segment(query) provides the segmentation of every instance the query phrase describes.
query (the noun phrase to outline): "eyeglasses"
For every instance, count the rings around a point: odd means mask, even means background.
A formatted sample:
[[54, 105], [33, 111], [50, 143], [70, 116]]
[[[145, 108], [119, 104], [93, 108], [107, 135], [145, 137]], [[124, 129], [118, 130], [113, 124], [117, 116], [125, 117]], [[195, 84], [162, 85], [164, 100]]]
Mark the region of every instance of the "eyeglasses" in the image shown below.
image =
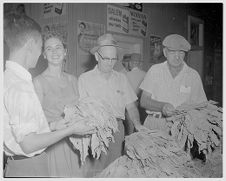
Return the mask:
[[117, 58], [113, 58], [103, 57], [97, 50], [97, 52], [101, 58], [103, 60], [107, 62], [110, 61], [117, 61], [119, 59]]

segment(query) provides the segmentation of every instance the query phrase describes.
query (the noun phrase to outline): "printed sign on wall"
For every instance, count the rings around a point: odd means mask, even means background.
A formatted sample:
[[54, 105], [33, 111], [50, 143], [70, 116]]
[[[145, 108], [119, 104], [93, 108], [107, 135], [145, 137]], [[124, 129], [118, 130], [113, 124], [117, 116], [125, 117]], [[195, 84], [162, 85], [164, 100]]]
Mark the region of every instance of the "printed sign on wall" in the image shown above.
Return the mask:
[[62, 3], [44, 3], [43, 6], [43, 16], [44, 18], [48, 18], [58, 16], [62, 16], [66, 14], [66, 4]]
[[143, 13], [137, 11], [131, 10], [130, 11], [131, 26], [130, 30], [131, 34], [136, 35], [146, 36], [147, 28], [147, 16]]
[[89, 53], [90, 49], [94, 47], [96, 43], [97, 38], [101, 35], [104, 34], [104, 25], [102, 24], [92, 23], [78, 20], [77, 33], [78, 31], [78, 44], [81, 50], [82, 50]]
[[139, 11], [143, 12], [142, 11], [143, 7], [143, 3], [117, 3], [118, 5], [133, 9]]
[[110, 32], [111, 31], [119, 33], [123, 33], [128, 34], [129, 32], [129, 12], [127, 10], [120, 8], [114, 6], [108, 5], [107, 10], [107, 28]]
[[165, 57], [163, 57], [162, 46], [162, 40], [160, 36], [152, 35], [150, 37], [150, 62], [157, 63], [163, 62], [162, 61], [161, 59]]
[[147, 17], [144, 13], [132, 10], [125, 9], [110, 5], [108, 5], [107, 8], [107, 30], [110, 31], [120, 33], [145, 37], [146, 36], [147, 28]]

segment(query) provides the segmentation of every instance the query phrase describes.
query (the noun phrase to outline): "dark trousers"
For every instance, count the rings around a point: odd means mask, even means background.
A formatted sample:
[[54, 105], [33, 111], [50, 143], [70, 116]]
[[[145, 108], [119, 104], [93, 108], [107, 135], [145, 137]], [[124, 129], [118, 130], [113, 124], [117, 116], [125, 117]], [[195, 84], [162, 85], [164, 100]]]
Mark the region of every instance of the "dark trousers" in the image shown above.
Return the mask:
[[89, 156], [86, 160], [85, 167], [87, 170], [87, 171], [86, 177], [94, 177], [97, 175], [111, 163], [122, 155], [123, 151], [123, 145], [125, 132], [124, 129], [123, 121], [121, 120], [118, 121], [118, 126], [119, 132], [116, 132], [114, 135], [115, 142], [113, 143], [112, 141], [109, 145], [109, 146], [107, 154], [106, 154], [102, 152], [100, 157], [98, 160]]
[[8, 157], [5, 169], [5, 177], [49, 177], [48, 163], [47, 156], [45, 152], [43, 152], [43, 153], [37, 156], [32, 157], [18, 160], [14, 160], [10, 157]]

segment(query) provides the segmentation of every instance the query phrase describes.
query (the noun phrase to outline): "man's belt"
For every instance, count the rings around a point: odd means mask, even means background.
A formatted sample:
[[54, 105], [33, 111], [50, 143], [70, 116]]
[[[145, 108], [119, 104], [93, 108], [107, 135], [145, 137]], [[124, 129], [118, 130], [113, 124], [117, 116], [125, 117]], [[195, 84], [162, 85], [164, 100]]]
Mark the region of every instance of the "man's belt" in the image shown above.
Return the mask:
[[22, 155], [15, 155], [13, 156], [6, 156], [11, 160], [20, 160], [29, 158], [29, 157]]
[[28, 157], [24, 155], [20, 155], [6, 156], [11, 160], [21, 160], [35, 157], [41, 154], [38, 154], [31, 157]]
[[147, 112], [148, 116], [156, 118], [162, 118], [162, 113], [160, 112], [154, 112], [147, 110], [146, 109], [146, 114]]

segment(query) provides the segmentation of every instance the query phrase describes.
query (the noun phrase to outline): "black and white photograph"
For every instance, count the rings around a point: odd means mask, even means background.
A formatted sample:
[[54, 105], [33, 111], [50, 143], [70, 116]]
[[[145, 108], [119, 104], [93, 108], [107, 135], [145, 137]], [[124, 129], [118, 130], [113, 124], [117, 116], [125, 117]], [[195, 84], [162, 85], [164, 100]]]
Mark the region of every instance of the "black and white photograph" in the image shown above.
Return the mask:
[[12, 2], [2, 1], [2, 60], [2, 139], [1, 179], [6, 180], [10, 178], [48, 179], [71, 178], [94, 178], [95, 180], [115, 178], [136, 179], [146, 178], [150, 179], [175, 178], [210, 179], [223, 180], [225, 176], [224, 150], [223, 127], [223, 13], [224, 1], [178, 2], [144, 2], [140, 1], [124, 2], [102, 1], [78, 2], [74, 1], [64, 2]]

